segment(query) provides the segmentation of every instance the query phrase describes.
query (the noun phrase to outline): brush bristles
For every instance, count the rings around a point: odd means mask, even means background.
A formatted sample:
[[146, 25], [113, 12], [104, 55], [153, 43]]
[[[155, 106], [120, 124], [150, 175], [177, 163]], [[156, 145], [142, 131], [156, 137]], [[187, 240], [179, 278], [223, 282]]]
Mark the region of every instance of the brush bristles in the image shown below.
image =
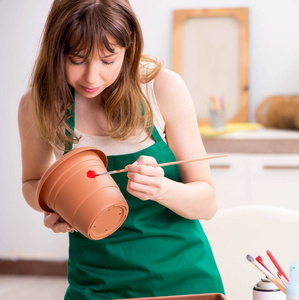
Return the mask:
[[250, 255], [248, 254], [246, 257], [248, 261], [253, 262], [254, 262], [255, 259]]

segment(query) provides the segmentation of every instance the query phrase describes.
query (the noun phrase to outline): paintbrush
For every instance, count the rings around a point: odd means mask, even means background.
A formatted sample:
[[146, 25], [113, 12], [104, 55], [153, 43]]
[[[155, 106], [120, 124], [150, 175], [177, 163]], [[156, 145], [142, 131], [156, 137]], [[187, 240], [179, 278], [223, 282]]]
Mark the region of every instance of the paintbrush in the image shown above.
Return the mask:
[[276, 277], [276, 275], [270, 268], [263, 260], [261, 256], [258, 256], [255, 258], [257, 262], [261, 265], [267, 270], [276, 278], [277, 278], [277, 280], [281, 281], [281, 282], [284, 286], [286, 285], [283, 280], [282, 280], [280, 276], [278, 276], [279, 272], [277, 275]]
[[266, 252], [269, 257], [277, 269], [279, 274], [285, 278], [286, 281], [287, 279], [287, 283], [289, 281], [288, 277], [286, 275], [274, 257], [272, 253], [268, 250]]
[[263, 260], [261, 256], [258, 256], [254, 259], [259, 263], [267, 270], [273, 275], [274, 275], [273, 271], [269, 268]]
[[284, 293], [286, 293], [286, 289], [285, 287], [279, 279], [274, 276], [266, 269], [259, 263], [250, 255], [248, 254], [246, 257], [248, 261], [252, 263], [254, 265], [266, 276]]
[[[180, 164], [193, 162], [198, 161], [202, 161], [206, 160], [219, 158], [228, 156], [228, 154], [224, 154], [222, 155], [212, 156], [208, 157], [191, 159], [183, 160], [179, 161], [169, 162], [157, 164], [150, 165], [148, 166], [157, 167], [163, 167], [172, 165], [176, 165]], [[115, 170], [96, 174], [96, 172], [92, 170], [89, 170], [87, 173], [87, 177], [91, 178], [95, 178], [97, 176], [119, 173], [127, 172], [127, 170], [125, 169], [121, 169], [119, 170]]]

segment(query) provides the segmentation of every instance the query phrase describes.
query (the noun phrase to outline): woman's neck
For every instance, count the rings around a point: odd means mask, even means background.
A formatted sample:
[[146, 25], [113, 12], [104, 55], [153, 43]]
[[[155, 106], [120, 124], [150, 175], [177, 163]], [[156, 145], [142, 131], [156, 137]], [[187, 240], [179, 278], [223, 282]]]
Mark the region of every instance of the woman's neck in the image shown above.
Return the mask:
[[90, 135], [96, 135], [100, 136], [107, 135], [107, 118], [105, 110], [103, 106], [100, 95], [94, 98], [86, 98], [75, 92], [75, 127], [81, 132]]

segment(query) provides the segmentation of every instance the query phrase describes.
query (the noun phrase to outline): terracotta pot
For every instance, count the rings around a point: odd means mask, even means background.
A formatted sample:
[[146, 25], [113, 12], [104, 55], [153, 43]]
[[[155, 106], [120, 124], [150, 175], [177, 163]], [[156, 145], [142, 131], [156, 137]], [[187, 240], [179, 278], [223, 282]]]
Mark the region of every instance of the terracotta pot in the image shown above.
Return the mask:
[[110, 235], [118, 229], [126, 219], [128, 212], [128, 206], [126, 201], [112, 177], [109, 175], [104, 175], [93, 178], [87, 177], [87, 172], [91, 170], [97, 173], [106, 172], [107, 162], [107, 158], [105, 154], [97, 148], [87, 147], [83, 147], [71, 151], [55, 162], [45, 173], [40, 180], [37, 191], [37, 195], [40, 207], [47, 212], [55, 211], [67, 222], [84, 235], [93, 240], [98, 240]]

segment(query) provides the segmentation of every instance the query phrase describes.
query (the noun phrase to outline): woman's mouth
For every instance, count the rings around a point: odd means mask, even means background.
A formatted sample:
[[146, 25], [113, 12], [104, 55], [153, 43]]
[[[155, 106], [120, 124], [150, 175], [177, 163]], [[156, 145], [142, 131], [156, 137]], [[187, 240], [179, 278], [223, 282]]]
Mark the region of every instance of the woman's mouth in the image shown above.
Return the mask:
[[92, 88], [87, 87], [83, 86], [81, 86], [84, 91], [88, 93], [94, 93], [98, 91], [100, 87]]

